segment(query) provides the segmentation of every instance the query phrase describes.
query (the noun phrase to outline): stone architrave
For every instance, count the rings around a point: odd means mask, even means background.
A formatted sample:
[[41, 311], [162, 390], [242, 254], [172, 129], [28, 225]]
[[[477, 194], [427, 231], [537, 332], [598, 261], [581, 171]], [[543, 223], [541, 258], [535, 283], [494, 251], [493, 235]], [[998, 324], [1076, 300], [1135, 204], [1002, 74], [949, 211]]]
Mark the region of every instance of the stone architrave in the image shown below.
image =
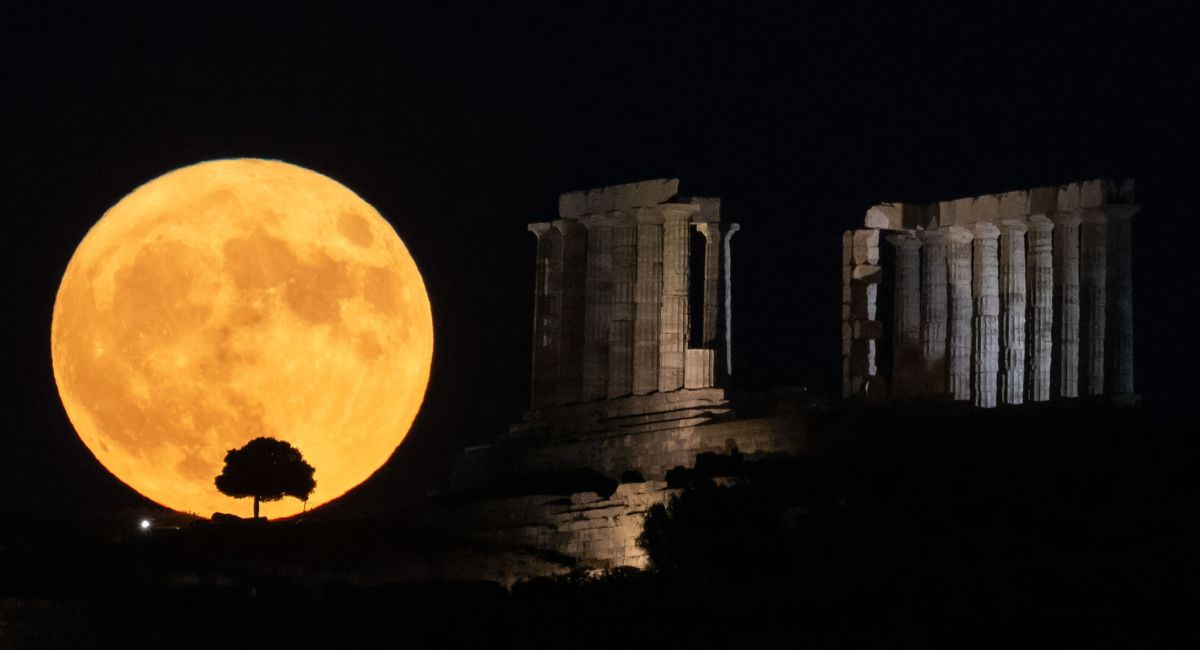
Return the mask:
[[951, 226], [942, 229], [947, 241], [948, 279], [949, 343], [947, 354], [949, 393], [954, 400], [964, 401], [972, 399], [971, 381], [974, 306], [972, 298], [973, 254], [973, 232], [965, 227]]
[[662, 230], [662, 291], [659, 336], [658, 391], [668, 392], [684, 388], [687, 344], [689, 327], [688, 300], [689, 251], [690, 243], [688, 222], [691, 214], [699, 207], [686, 204], [660, 206], [663, 217]]
[[606, 396], [610, 399], [626, 396], [632, 394], [633, 376], [633, 358], [638, 231], [636, 221], [631, 215], [618, 212], [612, 214], [612, 297], [611, 320], [609, 326], [608, 383]]
[[1107, 243], [1108, 247], [1107, 264], [1109, 310], [1108, 315], [1110, 325], [1107, 335], [1111, 341], [1108, 380], [1111, 393], [1115, 395], [1132, 395], [1134, 390], [1132, 284], [1131, 220], [1140, 208], [1135, 205], [1108, 205], [1103, 207], [1107, 215], [1108, 231]]
[[584, 338], [585, 324], [585, 299], [587, 260], [587, 232], [585, 227], [575, 220], [556, 220], [553, 224], [561, 233], [562, 250], [561, 269], [561, 292], [559, 322], [559, 345], [558, 376], [556, 384], [557, 404], [571, 404], [580, 402], [583, 379]]
[[998, 242], [1000, 231], [994, 224], [987, 222], [978, 222], [972, 225], [973, 241], [972, 295], [974, 304], [973, 353], [973, 374], [972, 397], [974, 405], [983, 408], [994, 408], [997, 404], [997, 386], [999, 366], [999, 279]]
[[1081, 317], [1080, 336], [1080, 346], [1084, 364], [1085, 390], [1088, 395], [1100, 395], [1104, 393], [1106, 308], [1107, 218], [1104, 209], [1086, 207], [1083, 211], [1080, 239], [1080, 311]]
[[1054, 278], [1052, 248], [1053, 223], [1043, 214], [1031, 216], [1028, 222], [1026, 269], [1026, 281], [1028, 285], [1027, 360], [1027, 400], [1032, 401], [1048, 401], [1051, 395], [1051, 376], [1053, 341], [1053, 316]]
[[896, 251], [894, 330], [893, 394], [897, 396], [910, 396], [918, 393], [922, 390], [920, 333], [921, 327], [921, 287], [920, 254], [921, 242], [912, 232], [889, 235], [887, 239], [894, 247]]
[[917, 231], [917, 236], [922, 242], [921, 255], [920, 328], [921, 364], [924, 393], [939, 396], [947, 393], [947, 328], [948, 324], [947, 245], [945, 234], [935, 230]]
[[1054, 228], [1053, 234], [1054, 315], [1052, 373], [1051, 378], [1053, 396], [1073, 398], [1079, 395], [1079, 347], [1080, 303], [1079, 286], [1080, 260], [1079, 237], [1081, 219], [1077, 210], [1055, 212], [1051, 216]]
[[609, 329], [612, 316], [613, 294], [612, 265], [612, 218], [608, 215], [591, 215], [580, 218], [580, 222], [587, 228], [587, 268], [586, 275], [582, 401], [592, 401], [605, 398], [607, 394], [609, 362]]
[[1006, 404], [1021, 404], [1024, 400], [1025, 385], [1027, 284], [1026, 279], [1026, 244], [1025, 237], [1028, 227], [1024, 222], [1013, 220], [1001, 220], [999, 224], [1000, 232], [999, 260], [1001, 301], [1001, 329], [1000, 402]]
[[637, 267], [635, 289], [633, 368], [632, 394], [639, 395], [655, 392], [659, 387], [660, 334], [663, 276], [663, 251], [662, 242], [663, 220], [661, 211], [651, 208], [637, 209]]

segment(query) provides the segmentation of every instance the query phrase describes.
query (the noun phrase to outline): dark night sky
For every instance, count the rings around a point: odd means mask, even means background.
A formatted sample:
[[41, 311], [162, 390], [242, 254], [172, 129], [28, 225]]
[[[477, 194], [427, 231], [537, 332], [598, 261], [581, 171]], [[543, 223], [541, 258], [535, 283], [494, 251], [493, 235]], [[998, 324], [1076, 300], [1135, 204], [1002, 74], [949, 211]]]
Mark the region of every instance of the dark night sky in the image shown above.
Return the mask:
[[390, 219], [421, 267], [434, 307], [436, 348], [432, 382], [415, 430], [390, 463], [350, 500], [367, 509], [434, 488], [463, 442], [500, 433], [527, 404], [533, 239], [523, 226], [554, 217], [560, 191], [676, 175], [684, 194], [722, 197], [726, 218], [744, 226], [734, 242], [735, 362], [739, 386], [801, 385], [832, 395], [839, 375], [839, 231], [858, 224], [866, 207], [882, 200], [932, 200], [1112, 175], [1136, 177], [1142, 212], [1134, 221], [1137, 383], [1150, 402], [1183, 412], [1196, 368], [1190, 306], [1194, 233], [1183, 225], [1196, 214], [1196, 93], [1200, 88], [1191, 14], [1031, 6], [979, 14], [956, 8], [880, 12], [862, 2], [815, 8], [792, 3], [667, 6], [587, 1], [568, 8], [511, 3], [482, 13], [468, 6], [430, 10], [253, 4], [255, 10], [196, 9], [191, 2], [143, 13], [87, 6], [5, 18], [2, 30], [5, 307], [10, 388], [0, 444], [0, 510], [43, 510], [91, 516], [134, 500], [77, 441], [58, 401], [50, 368], [49, 329], [54, 291], [75, 245], [104, 211], [134, 187], [173, 168], [213, 157], [275, 157], [320, 171], [355, 190]]

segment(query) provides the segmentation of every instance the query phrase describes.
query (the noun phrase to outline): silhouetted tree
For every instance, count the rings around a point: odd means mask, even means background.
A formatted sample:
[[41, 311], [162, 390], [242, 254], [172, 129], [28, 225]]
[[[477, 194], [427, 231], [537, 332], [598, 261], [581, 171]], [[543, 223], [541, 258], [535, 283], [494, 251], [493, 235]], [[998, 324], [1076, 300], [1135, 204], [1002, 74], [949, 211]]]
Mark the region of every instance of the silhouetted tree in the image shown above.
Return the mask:
[[260, 501], [276, 501], [287, 495], [306, 501], [315, 488], [314, 468], [304, 460], [300, 452], [286, 442], [267, 437], [259, 437], [250, 441], [240, 449], [228, 450], [223, 471], [214, 481], [219, 492], [235, 498], [254, 497], [253, 514], [258, 519]]

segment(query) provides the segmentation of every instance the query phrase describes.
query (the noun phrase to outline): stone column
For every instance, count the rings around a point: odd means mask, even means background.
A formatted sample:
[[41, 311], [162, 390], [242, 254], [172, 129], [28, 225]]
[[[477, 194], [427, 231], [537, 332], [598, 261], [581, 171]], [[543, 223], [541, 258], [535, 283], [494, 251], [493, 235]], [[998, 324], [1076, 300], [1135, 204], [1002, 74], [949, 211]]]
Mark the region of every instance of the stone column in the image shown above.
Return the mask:
[[1024, 402], [1026, 350], [1026, 266], [1025, 235], [1028, 229], [1024, 222], [1013, 220], [1000, 220], [999, 227], [1001, 232], [999, 258], [1002, 320], [1001, 329], [1000, 402], [1006, 404], [1020, 404]]
[[984, 408], [994, 408], [997, 403], [997, 387], [999, 364], [999, 297], [998, 240], [1001, 231], [993, 224], [988, 222], [978, 222], [972, 225], [973, 241], [972, 295], [974, 304], [973, 351], [973, 377], [972, 396], [974, 405]]
[[550, 223], [534, 223], [527, 228], [537, 236], [537, 269], [535, 273], [535, 316], [532, 367], [531, 404], [533, 408], [549, 406], [557, 402], [558, 369], [559, 365], [562, 274], [562, 233]]
[[558, 404], [578, 403], [581, 398], [584, 346], [587, 231], [577, 220], [556, 220], [553, 225], [562, 233], [561, 294], [559, 321], [560, 342], [559, 347], [558, 376], [556, 391]]
[[1052, 214], [1053, 234], [1054, 315], [1052, 373], [1052, 395], [1069, 398], [1078, 397], [1080, 300], [1079, 293], [1079, 228], [1081, 221], [1078, 211], [1061, 211]]
[[705, 249], [703, 287], [703, 316], [701, 346], [705, 348], [715, 348], [717, 341], [719, 259], [720, 255], [720, 242], [719, 223], [700, 223], [695, 225], [696, 229], [705, 237]]
[[972, 299], [972, 248], [973, 234], [968, 228], [955, 226], [944, 228], [947, 241], [948, 277], [949, 343], [947, 356], [949, 391], [954, 400], [965, 401], [971, 399], [971, 379], [974, 305]]
[[592, 215], [581, 218], [581, 222], [587, 229], [587, 258], [583, 363], [582, 401], [591, 401], [602, 399], [607, 395], [609, 362], [609, 329], [612, 316], [613, 291], [612, 270], [612, 218], [607, 215]]
[[1031, 216], [1028, 223], [1026, 278], [1028, 289], [1027, 357], [1028, 361], [1027, 399], [1031, 401], [1048, 401], [1051, 394], [1051, 373], [1052, 361], [1054, 276], [1051, 239], [1054, 225], [1046, 215]]
[[940, 396], [947, 393], [947, 368], [946, 364], [947, 342], [947, 244], [945, 234], [935, 230], [918, 231], [917, 236], [922, 241], [921, 256], [921, 317], [920, 322], [921, 370], [923, 391], [928, 394]]
[[921, 300], [920, 241], [910, 232], [890, 235], [886, 238], [896, 249], [895, 309], [894, 314], [895, 327], [894, 336], [892, 393], [897, 396], [910, 396], [920, 392], [922, 383], [920, 374], [921, 362], [920, 332]]
[[1088, 395], [1102, 395], [1104, 391], [1106, 309], [1107, 219], [1103, 209], [1089, 208], [1083, 210], [1080, 240], [1080, 304], [1081, 326], [1080, 346], [1084, 364], [1085, 390]]
[[608, 378], [607, 395], [610, 399], [630, 395], [632, 391], [633, 367], [633, 353], [638, 232], [636, 220], [632, 216], [621, 213], [612, 213], [612, 270], [613, 292], [611, 318], [609, 329]]
[[718, 319], [717, 337], [719, 348], [717, 352], [715, 377], [717, 382], [724, 384], [732, 374], [732, 281], [731, 270], [732, 266], [731, 245], [732, 238], [740, 229], [740, 223], [732, 223], [720, 226], [721, 237], [720, 272], [722, 279], [718, 284], [720, 296], [717, 300], [723, 312], [723, 318]]
[[695, 211], [690, 205], [664, 205], [661, 209], [663, 216], [662, 233], [663, 243], [662, 266], [662, 298], [660, 320], [658, 383], [657, 390], [663, 392], [679, 390], [684, 387], [687, 343], [689, 327], [688, 298], [689, 253], [690, 243], [688, 223], [691, 213]]
[[882, 397], [875, 362], [875, 341], [882, 333], [881, 323], [876, 320], [877, 286], [883, 276], [879, 263], [879, 229], [863, 229], [854, 231], [852, 235], [852, 252], [853, 266], [851, 270], [850, 283], [851, 294], [849, 315], [851, 328], [849, 333], [851, 340], [848, 365], [851, 396]]
[[1132, 282], [1131, 220], [1140, 207], [1133, 205], [1105, 206], [1108, 224], [1107, 242], [1108, 248], [1107, 260], [1108, 292], [1109, 308], [1108, 313], [1110, 326], [1107, 334], [1110, 341], [1109, 382], [1109, 392], [1115, 395], [1132, 395], [1134, 391]]
[[662, 291], [663, 255], [662, 242], [662, 215], [657, 209], [642, 209], [637, 211], [637, 266], [635, 290], [635, 307], [633, 361], [633, 381], [632, 392], [636, 395], [652, 393], [658, 389], [660, 332]]

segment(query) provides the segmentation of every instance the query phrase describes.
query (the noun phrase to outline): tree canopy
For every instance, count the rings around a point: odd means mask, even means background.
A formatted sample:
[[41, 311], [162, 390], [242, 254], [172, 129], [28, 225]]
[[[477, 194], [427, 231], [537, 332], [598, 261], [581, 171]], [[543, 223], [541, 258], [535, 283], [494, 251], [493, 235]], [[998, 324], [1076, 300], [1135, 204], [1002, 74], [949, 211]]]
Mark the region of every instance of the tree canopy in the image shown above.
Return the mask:
[[222, 493], [235, 498], [254, 497], [254, 518], [258, 517], [260, 501], [277, 501], [288, 495], [306, 501], [315, 488], [314, 468], [304, 460], [299, 450], [286, 442], [268, 437], [260, 437], [252, 440], [242, 447], [227, 451], [223, 471], [215, 480], [216, 487]]

